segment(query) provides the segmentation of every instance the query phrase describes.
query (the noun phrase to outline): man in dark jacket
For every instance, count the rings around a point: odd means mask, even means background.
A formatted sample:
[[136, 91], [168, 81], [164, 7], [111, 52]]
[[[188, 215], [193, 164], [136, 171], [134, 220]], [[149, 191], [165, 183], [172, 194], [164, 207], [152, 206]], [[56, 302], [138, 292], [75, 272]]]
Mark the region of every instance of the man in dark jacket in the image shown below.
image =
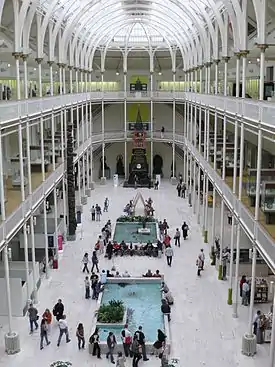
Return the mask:
[[61, 299], [58, 299], [58, 301], [56, 305], [54, 306], [53, 311], [53, 315], [55, 316], [57, 321], [58, 321], [63, 318], [64, 308], [64, 306]]
[[38, 329], [38, 325], [37, 321], [38, 317], [38, 312], [36, 308], [34, 307], [32, 303], [31, 303], [29, 307], [28, 312], [30, 327], [30, 334], [33, 333], [33, 325], [35, 325], [35, 329], [37, 330]]
[[164, 315], [167, 315], [168, 319], [169, 323], [171, 319], [171, 309], [168, 303], [165, 299], [162, 299], [162, 301], [161, 310]]
[[138, 342], [142, 349], [143, 360], [146, 361], [150, 360], [147, 358], [146, 349], [145, 340], [145, 336], [142, 330], [142, 326], [139, 326], [138, 330], [135, 333], [135, 334], [137, 337]]
[[109, 332], [109, 334], [107, 338], [108, 353], [107, 351], [106, 356], [107, 360], [108, 359], [110, 355], [111, 361], [111, 363], [115, 364], [114, 358], [113, 355], [114, 350], [116, 343], [116, 339], [114, 334], [112, 333], [114, 332]]

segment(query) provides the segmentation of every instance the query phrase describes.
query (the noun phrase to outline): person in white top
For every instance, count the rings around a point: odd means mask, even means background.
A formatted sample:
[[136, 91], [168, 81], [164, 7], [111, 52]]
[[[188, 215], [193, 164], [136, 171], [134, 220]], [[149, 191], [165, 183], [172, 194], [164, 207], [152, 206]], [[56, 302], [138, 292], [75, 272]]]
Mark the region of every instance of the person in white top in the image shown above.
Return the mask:
[[164, 299], [166, 299], [166, 300], [169, 305], [173, 305], [174, 303], [174, 299], [170, 291], [166, 291], [168, 292], [164, 292]]
[[261, 311], [259, 310], [258, 310], [254, 318], [253, 325], [253, 331], [254, 335], [257, 335], [257, 330], [259, 326], [260, 322]]
[[99, 252], [101, 255], [104, 251], [104, 240], [101, 235], [100, 235], [98, 239], [99, 245]]
[[106, 284], [107, 280], [107, 275], [105, 271], [106, 270], [102, 270], [101, 274], [100, 275], [100, 280], [101, 284]]
[[130, 277], [130, 275], [126, 269], [123, 274], [122, 272], [122, 277], [126, 277], [124, 278]]
[[250, 288], [248, 283], [246, 282], [248, 281], [245, 281], [242, 286], [242, 305], [247, 306], [248, 306], [249, 302], [248, 304], [249, 294]]
[[198, 257], [201, 261], [201, 270], [204, 270], [204, 266], [205, 258], [204, 250], [202, 248], [201, 251], [198, 256]]
[[173, 254], [174, 256], [173, 249], [172, 250], [171, 246], [167, 246], [166, 251], [165, 249], [165, 253], [167, 260], [167, 261], [168, 266], [171, 266], [172, 262]]
[[66, 336], [66, 343], [68, 343], [72, 340], [69, 339], [68, 325], [66, 320], [66, 316], [64, 314], [62, 318], [62, 319], [59, 320], [58, 324], [60, 333], [58, 338], [57, 345], [59, 348], [61, 340], [64, 333]]

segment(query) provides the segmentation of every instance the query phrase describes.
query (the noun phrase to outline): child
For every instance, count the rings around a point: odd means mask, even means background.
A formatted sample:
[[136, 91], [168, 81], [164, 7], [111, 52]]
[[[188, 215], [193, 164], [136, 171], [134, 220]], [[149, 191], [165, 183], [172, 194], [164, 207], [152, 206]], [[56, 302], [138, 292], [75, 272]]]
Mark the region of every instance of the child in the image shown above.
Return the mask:
[[125, 364], [126, 360], [125, 356], [123, 356], [121, 351], [119, 351], [118, 354], [117, 358], [117, 362], [116, 366], [119, 367], [125, 367]]

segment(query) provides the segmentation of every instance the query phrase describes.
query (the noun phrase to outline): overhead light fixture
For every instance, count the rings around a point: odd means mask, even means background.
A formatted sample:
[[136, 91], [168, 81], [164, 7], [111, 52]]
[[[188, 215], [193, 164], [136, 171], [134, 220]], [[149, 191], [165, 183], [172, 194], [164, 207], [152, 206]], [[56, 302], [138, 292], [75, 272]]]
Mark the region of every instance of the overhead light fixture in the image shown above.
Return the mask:
[[160, 70], [158, 74], [160, 77], [162, 74], [162, 72]]
[[11, 64], [6, 65], [10, 68], [11, 66]]
[[260, 58], [257, 58], [257, 62], [260, 62]]
[[116, 74], [118, 77], [120, 75], [119, 71], [117, 71]]
[[251, 64], [251, 60], [249, 60], [248, 63]]
[[34, 71], [36, 71], [36, 68], [34, 68]]

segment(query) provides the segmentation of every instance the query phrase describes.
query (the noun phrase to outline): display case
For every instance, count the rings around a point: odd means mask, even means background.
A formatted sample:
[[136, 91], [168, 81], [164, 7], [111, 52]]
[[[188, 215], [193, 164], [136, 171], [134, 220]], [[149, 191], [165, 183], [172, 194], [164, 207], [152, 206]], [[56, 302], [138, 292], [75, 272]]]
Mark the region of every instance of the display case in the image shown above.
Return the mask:
[[275, 181], [271, 181], [269, 182], [263, 182], [262, 185], [262, 193], [261, 208], [265, 215], [266, 224], [275, 224]]
[[[11, 181], [13, 190], [14, 189], [21, 189], [21, 184], [20, 165], [20, 158], [18, 157], [12, 157], [9, 159], [11, 168], [12, 176]], [[25, 157], [23, 157], [23, 161], [24, 181], [24, 186], [25, 188], [28, 184], [27, 173], [27, 158]]]
[[[34, 173], [38, 173], [42, 171], [42, 167], [41, 150], [41, 146], [32, 145], [30, 148], [31, 167], [31, 171]], [[49, 163], [50, 163], [48, 159], [47, 160], [47, 156], [49, 149], [48, 150], [46, 146], [44, 148], [44, 158], [45, 156], [44, 163], [44, 167], [46, 173], [48, 171]]]
[[[255, 288], [254, 303], [267, 303], [268, 301], [268, 284], [266, 279], [264, 278], [256, 278], [255, 281]], [[248, 279], [248, 283], [251, 290], [251, 279]]]
[[[256, 193], [256, 183], [257, 169], [248, 169], [247, 183], [247, 187], [246, 189], [250, 202], [250, 206], [255, 207]], [[262, 169], [261, 172], [261, 179], [260, 194], [262, 197], [263, 189], [262, 185], [264, 182], [275, 181], [275, 169]]]

